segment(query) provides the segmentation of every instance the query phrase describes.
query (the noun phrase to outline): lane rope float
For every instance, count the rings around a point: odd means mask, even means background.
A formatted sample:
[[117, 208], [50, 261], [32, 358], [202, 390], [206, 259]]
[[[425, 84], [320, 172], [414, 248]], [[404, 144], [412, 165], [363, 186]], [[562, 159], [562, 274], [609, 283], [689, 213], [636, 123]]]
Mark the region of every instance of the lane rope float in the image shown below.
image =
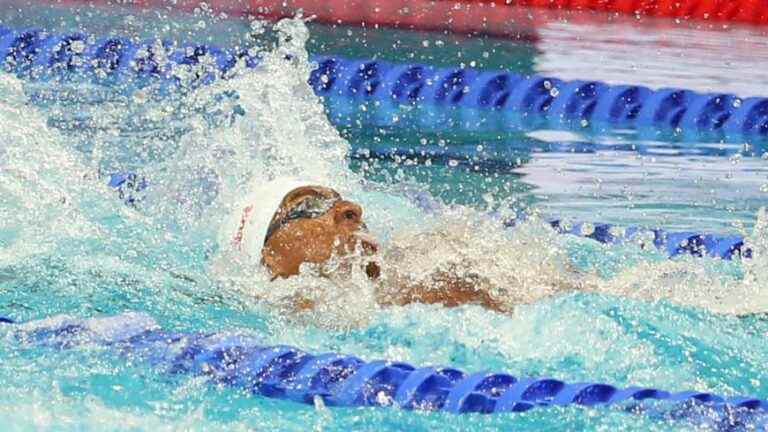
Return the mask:
[[[650, 132], [650, 138], [671, 135], [680, 140], [698, 140], [705, 138], [727, 142], [738, 142], [768, 139], [768, 97], [741, 98], [727, 93], [702, 94], [684, 89], [673, 88], [654, 90], [638, 85], [611, 85], [598, 81], [564, 81], [557, 78], [464, 68], [438, 68], [417, 64], [396, 64], [378, 61], [312, 57], [318, 64], [308, 81], [318, 95], [330, 100], [330, 118], [336, 124], [349, 125], [357, 122], [385, 127], [409, 126], [424, 129], [496, 132], [517, 131], [535, 126], [597, 131], [615, 128], [630, 128]], [[235, 52], [208, 45], [181, 46], [167, 41], [135, 41], [115, 37], [97, 39], [84, 34], [56, 35], [40, 30], [13, 30], [0, 27], [0, 59], [5, 70], [30, 80], [61, 80], [82, 79], [132, 92], [139, 88], [153, 87], [166, 94], [190, 90], [230, 75], [238, 62], [243, 61], [247, 67], [256, 67], [260, 61], [246, 51]]]
[[645, 400], [669, 401], [679, 417], [697, 405], [714, 409], [728, 422], [750, 421], [766, 414], [768, 401], [751, 397], [725, 397], [707, 392], [691, 391], [673, 392], [642, 386], [619, 387], [597, 382], [569, 383], [553, 378], [523, 378], [505, 373], [480, 372], [468, 373], [453, 367], [415, 366], [408, 363], [382, 360], [366, 361], [356, 356], [331, 353], [315, 355], [291, 346], [271, 346], [262, 344], [256, 336], [243, 332], [205, 333], [183, 333], [162, 330], [152, 317], [142, 313], [130, 312], [115, 316], [81, 319], [62, 315], [20, 324], [8, 324], [16, 341], [24, 346], [70, 349], [81, 345], [94, 344], [110, 348], [132, 361], [142, 361], [170, 374], [206, 376], [212, 381], [263, 396], [312, 404], [320, 397], [326, 405], [347, 407], [364, 406], [389, 406], [409, 410], [440, 411], [457, 414], [470, 413], [484, 414], [527, 411], [536, 407], [577, 405], [586, 406], [640, 403]]

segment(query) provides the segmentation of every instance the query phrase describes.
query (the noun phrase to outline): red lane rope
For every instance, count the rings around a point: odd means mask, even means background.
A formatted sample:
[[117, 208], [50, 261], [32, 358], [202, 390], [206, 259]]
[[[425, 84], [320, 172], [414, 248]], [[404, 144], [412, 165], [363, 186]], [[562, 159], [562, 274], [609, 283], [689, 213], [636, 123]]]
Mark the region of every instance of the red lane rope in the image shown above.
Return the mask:
[[[518, 6], [528, 6], [551, 9], [586, 10], [622, 13], [645, 17], [670, 17], [685, 20], [693, 19], [702, 20], [737, 22], [763, 25], [768, 24], [768, 0], [489, 0], [501, 5]], [[479, 0], [461, 0], [469, 2], [475, 2]]]
[[[564, 17], [571, 21], [581, 21], [579, 14], [565, 14], [571, 11], [588, 11], [604, 13], [616, 13], [640, 17], [671, 17], [683, 20], [702, 20], [712, 22], [735, 22], [764, 25], [768, 24], [768, 0], [206, 0], [206, 4], [216, 13], [224, 12], [232, 16], [255, 16], [272, 20], [294, 16], [298, 10], [303, 10], [305, 16], [323, 23], [394, 27], [408, 29], [489, 35], [531, 41], [536, 39], [536, 27], [545, 22]], [[55, 4], [87, 4], [105, 6], [122, 6], [190, 11], [201, 6], [201, 0], [179, 0], [172, 6], [165, 0], [134, 0], [129, 3], [106, 0], [46, 0]]]

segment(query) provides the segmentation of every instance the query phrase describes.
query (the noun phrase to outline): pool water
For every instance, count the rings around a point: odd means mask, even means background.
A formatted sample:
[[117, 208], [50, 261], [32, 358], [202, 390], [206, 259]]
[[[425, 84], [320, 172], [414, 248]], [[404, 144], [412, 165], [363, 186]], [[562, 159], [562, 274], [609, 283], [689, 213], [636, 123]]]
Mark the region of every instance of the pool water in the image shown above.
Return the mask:
[[[328, 121], [327, 109], [305, 82], [311, 69], [306, 50], [364, 57], [376, 52], [393, 62], [398, 52], [384, 34], [286, 21], [252, 38], [263, 26], [208, 16], [180, 17], [86, 8], [79, 12], [46, 7], [34, 13], [4, 10], [2, 25], [48, 25], [56, 29], [143, 34], [173, 34], [183, 40], [197, 37], [227, 45], [240, 44], [263, 52], [263, 66], [197, 91], [158, 98], [75, 82], [53, 85], [0, 73], [0, 313], [22, 322], [60, 314], [87, 317], [143, 310], [167, 329], [182, 331], [249, 330], [268, 343], [294, 345], [313, 353], [332, 351], [419, 364], [445, 364], [465, 369], [507, 371], [518, 376], [551, 376], [571, 382], [590, 381], [658, 387], [673, 391], [695, 389], [726, 395], [768, 396], [768, 346], [763, 342], [768, 334], [768, 220], [757, 211], [765, 203], [767, 170], [761, 143], [737, 144], [677, 142], [639, 138], [631, 132], [614, 131], [598, 136], [572, 131], [526, 130], [481, 137], [464, 132], [335, 127]], [[6, 430], [254, 430], [389, 430], [535, 429], [540, 430], [667, 430], [715, 427], [719, 424], [670, 414], [632, 414], [620, 407], [536, 409], [525, 413], [487, 416], [412, 412], [386, 408], [322, 408], [265, 398], [210, 384], [204, 378], [166, 374], [148, 365], [127, 360], [97, 345], [61, 350], [17, 344], [8, 328], [0, 329], [0, 421]], [[371, 300], [374, 287], [363, 278], [334, 282], [310, 277], [271, 282], [257, 265], [245, 268], [216, 265], [228, 239], [221, 232], [243, 197], [254, 188], [278, 187], [297, 177], [331, 186], [364, 205], [369, 227], [386, 248], [422, 251], [421, 267], [466, 261], [501, 288], [515, 311], [502, 315], [471, 306], [450, 309], [434, 306], [379, 307]], [[670, 261], [660, 253], [630, 244], [608, 247], [587, 239], [559, 236], [535, 220], [510, 230], [500, 222], [522, 210], [573, 219], [747, 234], [756, 257], [742, 262], [686, 257]], [[400, 60], [450, 64], [460, 55], [482, 67], [529, 71], [541, 67], [534, 46], [489, 39], [429, 44], [419, 49], [414, 34], [396, 34], [417, 57]], [[106, 172], [135, 171], [152, 182], [135, 207], [125, 205], [105, 181]], [[283, 300], [296, 292], [315, 294], [322, 307], [305, 314], [286, 313]], [[701, 71], [714, 76], [731, 66], [709, 65]]]

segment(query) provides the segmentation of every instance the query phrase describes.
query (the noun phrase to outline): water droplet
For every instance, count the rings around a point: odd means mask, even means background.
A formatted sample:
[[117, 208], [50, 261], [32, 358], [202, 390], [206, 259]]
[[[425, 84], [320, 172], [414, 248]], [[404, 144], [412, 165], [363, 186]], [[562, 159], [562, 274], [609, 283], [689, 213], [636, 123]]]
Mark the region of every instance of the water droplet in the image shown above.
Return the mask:
[[387, 406], [392, 404], [393, 400], [385, 391], [381, 391], [377, 393], [376, 398], [377, 403], [383, 406]]
[[742, 100], [738, 98], [735, 98], [733, 102], [733, 107], [737, 108], [741, 107], [742, 103]]
[[313, 398], [313, 404], [316, 410], [325, 410], [326, 406], [323, 397], [319, 395], [314, 395]]
[[609, 228], [609, 234], [613, 236], [614, 237], [620, 238], [625, 236], [626, 232], [626, 230], [622, 227], [617, 226], [613, 226]]
[[143, 91], [139, 90], [140, 91], [136, 91], [133, 95], [133, 99], [134, 103], [139, 104], [143, 104], [147, 102], [148, 98], [147, 94]]
[[483, 199], [489, 207], [493, 206], [493, 205], [495, 201], [492, 193], [489, 192], [482, 195], [482, 197]]
[[458, 160], [452, 159], [450, 161], [449, 159], [448, 165], [451, 167], [457, 167], [459, 164]]
[[84, 41], [80, 40], [75, 40], [70, 43], [70, 48], [74, 53], [79, 54], [83, 53], [85, 51], [86, 45]]

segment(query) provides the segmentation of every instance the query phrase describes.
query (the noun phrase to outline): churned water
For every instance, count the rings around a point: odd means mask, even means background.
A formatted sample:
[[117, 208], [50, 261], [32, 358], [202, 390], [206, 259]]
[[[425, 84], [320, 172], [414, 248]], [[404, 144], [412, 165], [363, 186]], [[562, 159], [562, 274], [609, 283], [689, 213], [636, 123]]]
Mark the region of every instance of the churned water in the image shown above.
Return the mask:
[[[358, 150], [382, 144], [382, 133], [348, 130], [343, 137], [328, 121], [323, 105], [306, 83], [311, 67], [305, 46], [312, 32], [301, 20], [286, 20], [269, 30], [270, 43], [242, 39], [263, 54], [262, 66], [196, 91], [157, 97], [150, 91], [132, 92], [73, 83], [52, 86], [0, 73], [0, 312], [22, 322], [63, 313], [83, 317], [143, 310], [169, 329], [191, 331], [247, 330], [269, 343], [294, 345], [311, 352], [333, 351], [421, 364], [446, 364], [469, 370], [499, 370], [522, 376], [551, 376], [571, 382], [590, 381], [660, 387], [672, 391], [694, 389], [729, 395], [768, 396], [768, 346], [764, 342], [768, 332], [768, 221], [758, 213], [763, 165], [759, 157], [741, 165], [747, 177], [731, 176], [729, 193], [714, 190], [711, 204], [680, 192], [703, 187], [689, 165], [670, 168], [663, 159], [626, 152], [626, 164], [601, 163], [601, 156], [587, 153], [563, 163], [550, 153], [532, 153], [524, 148], [529, 142], [545, 148], [552, 131], [523, 131], [486, 144], [521, 154], [506, 170], [476, 169], [435, 157], [435, 164], [395, 158], [367, 161]], [[210, 384], [203, 378], [167, 374], [92, 345], [63, 351], [18, 345], [5, 328], [0, 348], [0, 422], [5, 430], [253, 430], [382, 430], [536, 429], [541, 430], [669, 430], [711, 426], [686, 417], [629, 413], [614, 407], [537, 409], [526, 413], [484, 416], [410, 412], [391, 408], [324, 408], [265, 398]], [[371, 284], [358, 274], [340, 282], [308, 277], [271, 283], [254, 258], [228, 259], [232, 217], [238, 217], [245, 196], [269, 197], [298, 179], [331, 186], [364, 205], [368, 227], [391, 253], [387, 259], [414, 275], [453, 264], [467, 265], [488, 280], [492, 295], [510, 310], [505, 315], [470, 306], [450, 309], [434, 306], [378, 307]], [[747, 261], [682, 258], [670, 262], [659, 253], [630, 245], [607, 247], [585, 239], [558, 236], [536, 218], [511, 230], [500, 222], [522, 209], [533, 212], [538, 208], [549, 214], [622, 222], [651, 222], [697, 229], [725, 228], [745, 233], [756, 257]], [[646, 183], [655, 197], [668, 193], [639, 218], [633, 214], [630, 199], [617, 179], [653, 178], [665, 169], [690, 175]], [[116, 191], [106, 186], [108, 173], [134, 171], [151, 182], [134, 206], [125, 205]], [[586, 200], [542, 200], [541, 195], [568, 194], [601, 171], [611, 180], [599, 195]], [[285, 307], [285, 299], [297, 292], [313, 297], [320, 306], [312, 313], [294, 314]], [[726, 158], [699, 160], [701, 176], [720, 175], [733, 162]], [[569, 137], [564, 141], [610, 146], [611, 137]], [[445, 139], [411, 132], [395, 142]], [[398, 251], [418, 251], [417, 259], [398, 258]]]

